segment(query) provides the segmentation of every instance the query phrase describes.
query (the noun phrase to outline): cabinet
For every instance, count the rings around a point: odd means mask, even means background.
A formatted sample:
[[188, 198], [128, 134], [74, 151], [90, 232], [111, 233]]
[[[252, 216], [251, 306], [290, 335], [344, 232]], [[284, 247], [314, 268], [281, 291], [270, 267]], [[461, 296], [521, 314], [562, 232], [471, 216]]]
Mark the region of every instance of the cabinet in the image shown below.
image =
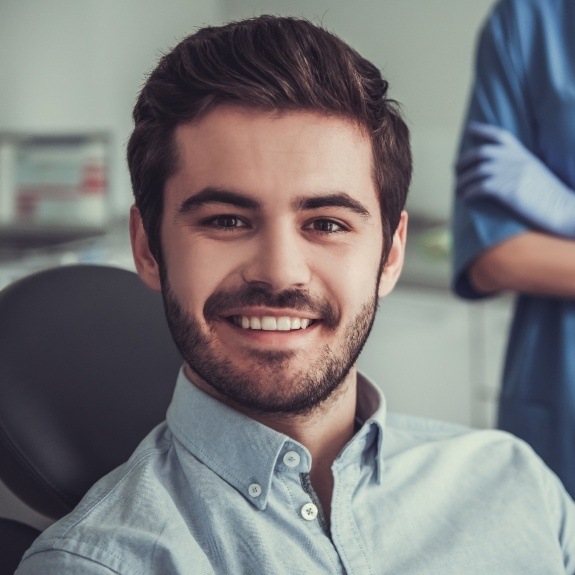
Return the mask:
[[506, 347], [512, 320], [514, 303], [513, 297], [509, 295], [470, 304], [470, 319], [471, 323], [470, 342], [472, 352], [470, 356], [471, 364], [471, 384], [473, 391], [473, 412], [472, 425], [476, 427], [495, 427], [496, 423], [498, 399], [503, 370]]
[[467, 302], [458, 299], [446, 290], [407, 286], [400, 283], [397, 289], [381, 302], [371, 335], [358, 361], [358, 368], [373, 379], [384, 390], [389, 410], [453, 422], [480, 428], [493, 427], [495, 423], [497, 400], [506, 342], [512, 311], [512, 298], [502, 298], [477, 302]]
[[358, 368], [373, 379], [384, 391], [389, 410], [469, 425], [472, 421], [472, 394], [470, 372], [470, 356], [469, 333], [470, 327], [469, 304], [458, 300], [446, 291], [400, 286], [382, 301], [370, 337], [358, 361]]

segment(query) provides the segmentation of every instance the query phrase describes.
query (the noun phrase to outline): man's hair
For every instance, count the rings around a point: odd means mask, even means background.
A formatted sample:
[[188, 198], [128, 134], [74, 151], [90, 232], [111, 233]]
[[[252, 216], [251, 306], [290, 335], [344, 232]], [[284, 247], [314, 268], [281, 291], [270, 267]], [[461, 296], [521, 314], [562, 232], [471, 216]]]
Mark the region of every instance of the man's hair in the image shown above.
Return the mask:
[[309, 111], [354, 121], [371, 139], [373, 154], [373, 178], [378, 190], [383, 229], [385, 261], [405, 203], [411, 176], [411, 157], [408, 128], [402, 118], [397, 103], [387, 97], [387, 84], [376, 67], [336, 36], [306, 20], [286, 17], [262, 16], [217, 27], [206, 27], [187, 37], [162, 58], [145, 83], [133, 111], [135, 126], [128, 144], [127, 158], [136, 205], [140, 213], [151, 251], [162, 265], [160, 234], [165, 183], [178, 169], [175, 130], [177, 126], [199, 120], [218, 105], [230, 104], [268, 111]]

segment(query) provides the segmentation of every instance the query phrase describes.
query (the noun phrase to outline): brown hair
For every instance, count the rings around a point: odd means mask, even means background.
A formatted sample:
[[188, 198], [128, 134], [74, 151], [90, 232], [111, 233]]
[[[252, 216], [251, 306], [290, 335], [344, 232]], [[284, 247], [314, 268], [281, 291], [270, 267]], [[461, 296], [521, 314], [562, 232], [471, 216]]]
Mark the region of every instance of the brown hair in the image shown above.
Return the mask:
[[164, 182], [178, 169], [173, 131], [178, 125], [198, 120], [217, 105], [228, 103], [274, 111], [304, 110], [348, 118], [362, 127], [371, 139], [373, 151], [373, 178], [378, 189], [383, 227], [385, 260], [406, 199], [412, 170], [408, 128], [402, 118], [397, 103], [387, 97], [387, 84], [377, 68], [336, 36], [306, 20], [286, 17], [262, 16], [217, 27], [206, 27], [187, 37], [163, 57], [144, 85], [133, 111], [135, 126], [129, 141], [127, 157], [136, 205], [141, 215], [152, 253], [161, 265], [160, 225], [163, 207]]

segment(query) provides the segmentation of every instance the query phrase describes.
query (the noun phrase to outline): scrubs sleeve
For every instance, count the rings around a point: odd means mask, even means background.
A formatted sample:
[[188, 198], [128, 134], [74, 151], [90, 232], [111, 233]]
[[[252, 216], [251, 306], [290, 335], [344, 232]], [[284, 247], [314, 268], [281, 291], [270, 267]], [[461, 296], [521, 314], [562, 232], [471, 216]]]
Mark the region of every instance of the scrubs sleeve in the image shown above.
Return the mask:
[[[459, 150], [460, 155], [475, 144], [465, 129], [469, 122], [480, 122], [499, 126], [512, 133], [528, 148], [532, 149], [533, 137], [533, 119], [531, 113], [525, 83], [523, 50], [518, 23], [528, 17], [528, 10], [522, 11], [520, 3], [510, 0], [498, 4], [485, 25], [479, 39], [476, 56], [476, 76]], [[453, 247], [452, 252], [452, 288], [459, 296], [470, 299], [477, 299], [485, 296], [473, 288], [468, 278], [468, 271], [473, 261], [486, 250], [516, 235], [531, 230], [531, 226], [510, 210], [490, 199], [466, 202], [456, 196], [452, 218]]]

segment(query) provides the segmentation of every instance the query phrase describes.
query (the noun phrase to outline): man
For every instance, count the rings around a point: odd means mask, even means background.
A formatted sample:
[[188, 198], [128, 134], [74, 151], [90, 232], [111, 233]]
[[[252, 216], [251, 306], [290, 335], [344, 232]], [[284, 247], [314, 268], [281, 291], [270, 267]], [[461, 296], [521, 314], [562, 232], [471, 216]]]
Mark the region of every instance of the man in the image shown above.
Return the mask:
[[525, 445], [498, 432], [472, 433], [458, 427], [386, 415], [384, 401], [377, 387], [355, 372], [355, 362], [372, 326], [378, 299], [391, 292], [402, 267], [408, 217], [403, 210], [411, 172], [408, 131], [377, 69], [330, 33], [303, 20], [263, 17], [197, 32], [164, 57], [143, 88], [134, 112], [135, 128], [127, 151], [137, 205], [131, 212], [132, 245], [139, 274], [152, 289], [161, 290], [171, 331], [185, 361], [165, 423], [152, 431], [127, 463], [98, 482], [75, 511], [47, 531], [27, 554], [17, 573], [67, 574], [152, 573], [202, 574], [431, 573], [575, 573], [575, 510], [558, 481]]

